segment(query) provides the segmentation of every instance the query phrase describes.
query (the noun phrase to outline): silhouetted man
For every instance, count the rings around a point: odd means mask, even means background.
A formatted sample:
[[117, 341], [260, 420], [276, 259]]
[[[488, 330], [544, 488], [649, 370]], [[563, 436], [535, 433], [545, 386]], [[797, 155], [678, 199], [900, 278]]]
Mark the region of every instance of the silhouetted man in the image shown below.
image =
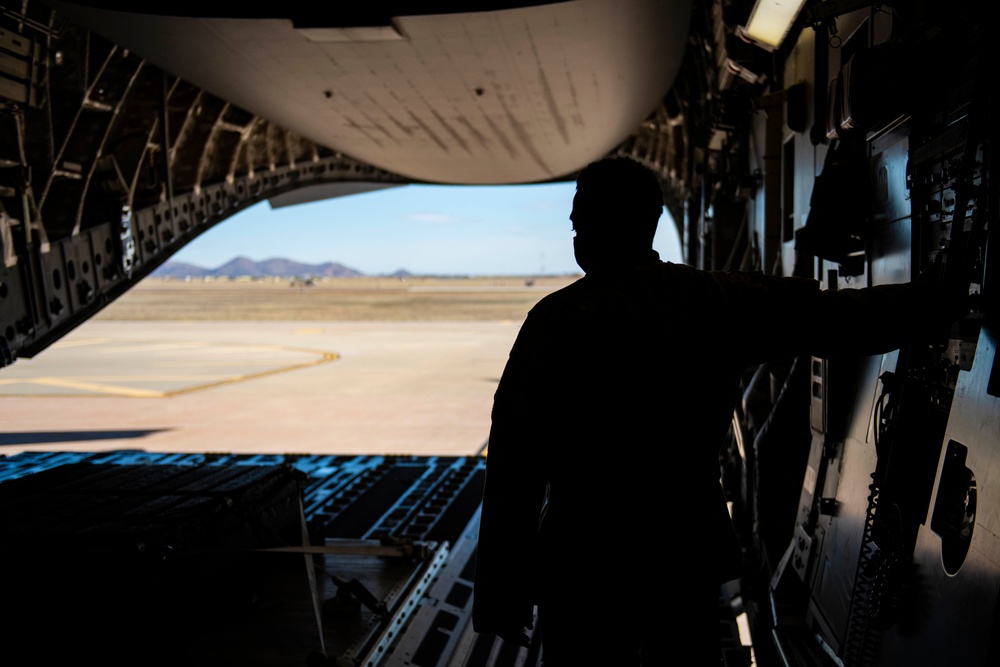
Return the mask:
[[704, 271], [663, 261], [651, 247], [664, 202], [654, 173], [628, 158], [608, 158], [589, 165], [579, 174], [572, 212], [575, 257], [586, 276], [543, 299], [530, 311], [516, 339], [495, 396], [489, 440], [474, 597], [474, 629], [526, 645], [537, 603], [545, 667], [596, 665], [673, 665], [680, 650], [690, 665], [718, 665], [721, 660], [718, 605], [721, 584], [740, 576], [740, 553], [721, 489], [719, 452], [731, 420], [744, 370], [767, 361], [811, 354], [822, 357], [877, 354], [900, 348], [905, 336], [947, 323], [944, 290], [932, 281], [854, 290], [821, 290], [816, 280], [749, 273]]

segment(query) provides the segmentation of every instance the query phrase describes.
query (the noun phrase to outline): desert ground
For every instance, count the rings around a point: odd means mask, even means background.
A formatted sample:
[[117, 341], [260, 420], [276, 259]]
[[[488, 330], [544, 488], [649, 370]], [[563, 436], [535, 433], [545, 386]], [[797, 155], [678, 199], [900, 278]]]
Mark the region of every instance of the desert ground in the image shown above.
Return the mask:
[[576, 280], [579, 275], [532, 277], [409, 277], [404, 279], [387, 277], [320, 278], [310, 282], [294, 279], [197, 279], [187, 280], [147, 278], [95, 316], [94, 320], [140, 321], [166, 320], [229, 321], [453, 321], [522, 321], [531, 307], [545, 294]]

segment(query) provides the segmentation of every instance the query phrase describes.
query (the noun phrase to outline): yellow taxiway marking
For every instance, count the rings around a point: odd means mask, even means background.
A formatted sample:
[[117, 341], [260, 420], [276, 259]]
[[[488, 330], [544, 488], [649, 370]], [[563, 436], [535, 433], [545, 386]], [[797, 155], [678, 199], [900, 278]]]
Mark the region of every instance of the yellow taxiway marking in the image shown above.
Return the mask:
[[198, 349], [199, 350], [208, 348], [211, 344], [203, 342], [178, 342], [158, 343], [138, 341], [117, 341], [120, 343], [127, 344], [127, 347], [115, 348], [102, 351], [102, 354], [131, 354], [137, 351], [146, 352], [155, 352], [183, 350], [186, 351]]
[[0, 385], [8, 385], [21, 383], [52, 384], [58, 383], [66, 385], [75, 384], [112, 385], [112, 383], [129, 382], [175, 382], [179, 381], [194, 382], [210, 381], [219, 378], [220, 372], [213, 373], [187, 374], [183, 375], [175, 374], [150, 374], [140, 375], [136, 374], [122, 375], [90, 375], [85, 379], [76, 379], [67, 377], [43, 376], [32, 378], [23, 378], [0, 379]]
[[235, 383], [299, 369], [318, 365], [339, 359], [340, 355], [333, 353], [324, 353], [321, 358], [310, 362], [306, 362], [246, 375], [237, 376], [213, 382], [180, 389], [168, 392], [164, 392], [164, 396], [174, 396], [189, 393], [227, 384]]
[[67, 341], [63, 340], [55, 343], [52, 345], [52, 349], [61, 348], [69, 348], [108, 343], [113, 340], [109, 338], [92, 338], [88, 339], [83, 339]]
[[[250, 360], [243, 361], [243, 360], [234, 359], [227, 361], [211, 361], [211, 368], [242, 367], [265, 366], [273, 366], [277, 361], [272, 359]], [[185, 361], [158, 361], [149, 363], [151, 367], [157, 369], [185, 368], [190, 370], [193, 367], [201, 366], [205, 365], [205, 360], [187, 360]], [[158, 378], [146, 376], [140, 379], [171, 379], [166, 376]], [[180, 376], [173, 376], [176, 378]]]
[[52, 386], [113, 395], [141, 397], [164, 397], [164, 392], [121, 386], [51, 377], [43, 377], [26, 380], [20, 380], [20, 382], [45, 386]]
[[[279, 345], [261, 345], [241, 343], [214, 343], [206, 342], [164, 343], [149, 341], [114, 341], [110, 339], [89, 339], [79, 344], [113, 343], [124, 344], [128, 348], [101, 352], [112, 353], [174, 349], [179, 350], [195, 348], [220, 348], [219, 352], [226, 354], [254, 352], [289, 352], [316, 355], [315, 359], [303, 362], [287, 364], [261, 371], [229, 376], [211, 372], [192, 375], [139, 374], [127, 376], [90, 376], [87, 380], [62, 377], [8, 378], [0, 379], [0, 386], [19, 384], [35, 385], [71, 389], [94, 396], [110, 396], [145, 398], [164, 398], [190, 393], [224, 385], [237, 383], [327, 363], [339, 359], [339, 354], [327, 351]], [[211, 367], [236, 366], [248, 367], [281, 364], [278, 359], [247, 359], [243, 361], [229, 359], [220, 363], [204, 357], [194, 363]], [[173, 382], [197, 380], [194, 385], [166, 391], [143, 389], [123, 384], [141, 382]], [[184, 363], [189, 368], [192, 362], [177, 362], [162, 361], [152, 363], [155, 368]], [[50, 397], [80, 394], [54, 394], [50, 393], [30, 394], [11, 394], [12, 395]], [[98, 378], [105, 382], [95, 382]]]

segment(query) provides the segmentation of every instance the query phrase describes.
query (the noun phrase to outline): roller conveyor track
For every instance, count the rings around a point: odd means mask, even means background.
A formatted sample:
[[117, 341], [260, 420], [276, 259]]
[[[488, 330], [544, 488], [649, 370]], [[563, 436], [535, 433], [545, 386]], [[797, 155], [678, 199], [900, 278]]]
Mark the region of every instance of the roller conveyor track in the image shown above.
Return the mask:
[[[27, 452], [0, 460], [0, 564], [19, 604], [4, 605], [4, 623], [20, 629], [23, 665], [37, 661], [39, 652], [62, 659], [95, 658], [106, 664], [293, 666], [312, 665], [357, 666], [490, 667], [542, 665], [537, 633], [527, 650], [472, 631], [471, 612], [475, 555], [485, 460], [480, 457], [284, 456], [121, 452]], [[720, 599], [720, 618], [729, 667], [750, 665], [727, 603]]]

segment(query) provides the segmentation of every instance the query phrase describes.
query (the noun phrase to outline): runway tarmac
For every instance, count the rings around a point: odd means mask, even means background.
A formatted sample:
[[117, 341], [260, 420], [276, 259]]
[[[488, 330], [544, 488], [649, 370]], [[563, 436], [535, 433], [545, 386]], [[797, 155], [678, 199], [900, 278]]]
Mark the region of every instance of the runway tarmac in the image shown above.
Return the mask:
[[483, 451], [488, 435], [493, 394], [521, 322], [149, 322], [89, 321], [32, 359], [21, 359], [0, 370], [0, 409], [4, 415], [0, 443], [0, 456], [27, 451], [98, 451], [136, 449], [152, 452], [471, 455]]

